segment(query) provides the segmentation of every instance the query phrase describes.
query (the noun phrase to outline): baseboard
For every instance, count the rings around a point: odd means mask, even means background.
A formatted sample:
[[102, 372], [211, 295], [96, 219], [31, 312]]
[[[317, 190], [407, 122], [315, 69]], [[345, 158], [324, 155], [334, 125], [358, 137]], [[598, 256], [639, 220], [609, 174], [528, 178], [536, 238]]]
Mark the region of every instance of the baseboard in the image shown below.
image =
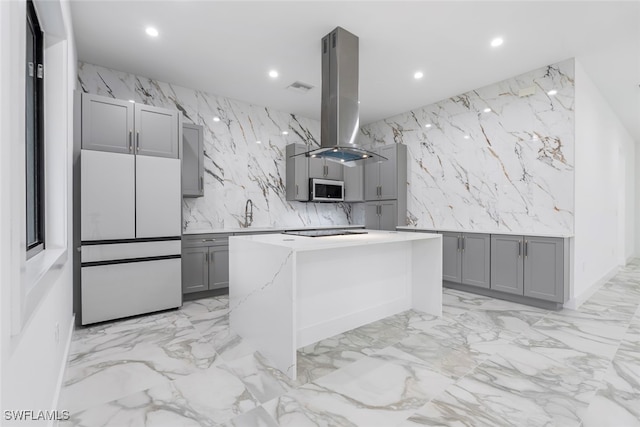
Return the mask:
[[[59, 374], [56, 389], [52, 403], [51, 410], [56, 411], [58, 410], [60, 394], [62, 388], [65, 375], [66, 371], [67, 362], [69, 355], [70, 347], [72, 340], [73, 334], [75, 327], [75, 313], [71, 320], [69, 333], [68, 333], [62, 360], [62, 363], [59, 370]], [[54, 427], [58, 425], [58, 420], [52, 420], [48, 422], [48, 427]], [[66, 408], [62, 408], [63, 411]]]
[[568, 301], [564, 304], [564, 307], [569, 309], [576, 310], [605, 284], [618, 273], [621, 267], [620, 266], [616, 266], [606, 274], [595, 282], [586, 290], [579, 295], [573, 297]]

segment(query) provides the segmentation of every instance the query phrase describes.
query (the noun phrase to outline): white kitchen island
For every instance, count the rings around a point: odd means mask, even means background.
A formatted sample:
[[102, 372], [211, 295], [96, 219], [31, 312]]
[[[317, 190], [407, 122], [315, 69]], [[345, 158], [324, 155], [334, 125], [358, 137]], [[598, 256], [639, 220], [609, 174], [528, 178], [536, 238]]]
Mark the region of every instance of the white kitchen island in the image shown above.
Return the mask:
[[252, 345], [276, 367], [292, 378], [296, 379], [296, 350], [304, 346], [411, 308], [438, 316], [442, 314], [442, 240], [439, 234], [376, 231], [368, 230], [367, 234], [312, 237], [277, 234], [229, 237], [229, 261], [230, 275], [229, 290], [230, 328]]

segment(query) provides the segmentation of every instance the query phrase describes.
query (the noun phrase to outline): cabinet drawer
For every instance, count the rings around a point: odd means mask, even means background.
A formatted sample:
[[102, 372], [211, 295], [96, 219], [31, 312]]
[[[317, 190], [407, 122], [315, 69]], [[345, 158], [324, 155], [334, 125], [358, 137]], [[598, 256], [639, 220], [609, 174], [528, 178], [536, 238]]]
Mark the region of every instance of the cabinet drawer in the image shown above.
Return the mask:
[[178, 307], [181, 305], [181, 259], [176, 259], [160, 260], [82, 267], [81, 271], [82, 279], [81, 289], [82, 301], [82, 325]]
[[209, 233], [207, 234], [187, 235], [183, 235], [182, 241], [184, 247], [192, 247], [213, 246], [217, 246], [228, 245], [228, 240], [232, 233]]

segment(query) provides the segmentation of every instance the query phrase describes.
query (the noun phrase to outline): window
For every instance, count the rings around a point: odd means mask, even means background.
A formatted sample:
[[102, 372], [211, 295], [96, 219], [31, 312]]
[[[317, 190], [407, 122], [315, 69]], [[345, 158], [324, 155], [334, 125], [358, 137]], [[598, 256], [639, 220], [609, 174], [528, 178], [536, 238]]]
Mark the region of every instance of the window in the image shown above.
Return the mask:
[[44, 86], [43, 51], [44, 53], [43, 33], [32, 1], [27, 1], [26, 30], [26, 84], [25, 103], [26, 115], [25, 119], [26, 131], [25, 137], [26, 145], [26, 226], [27, 258], [31, 257], [44, 249], [44, 101], [43, 96]]

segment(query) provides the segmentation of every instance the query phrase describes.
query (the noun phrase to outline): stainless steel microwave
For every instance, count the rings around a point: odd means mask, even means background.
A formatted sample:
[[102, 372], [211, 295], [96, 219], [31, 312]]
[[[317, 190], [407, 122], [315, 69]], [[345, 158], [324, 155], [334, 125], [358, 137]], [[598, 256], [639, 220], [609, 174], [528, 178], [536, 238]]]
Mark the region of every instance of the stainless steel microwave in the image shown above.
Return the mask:
[[336, 202], [344, 200], [344, 182], [342, 181], [321, 179], [312, 178], [310, 181], [310, 191], [309, 193], [310, 201], [319, 202]]

